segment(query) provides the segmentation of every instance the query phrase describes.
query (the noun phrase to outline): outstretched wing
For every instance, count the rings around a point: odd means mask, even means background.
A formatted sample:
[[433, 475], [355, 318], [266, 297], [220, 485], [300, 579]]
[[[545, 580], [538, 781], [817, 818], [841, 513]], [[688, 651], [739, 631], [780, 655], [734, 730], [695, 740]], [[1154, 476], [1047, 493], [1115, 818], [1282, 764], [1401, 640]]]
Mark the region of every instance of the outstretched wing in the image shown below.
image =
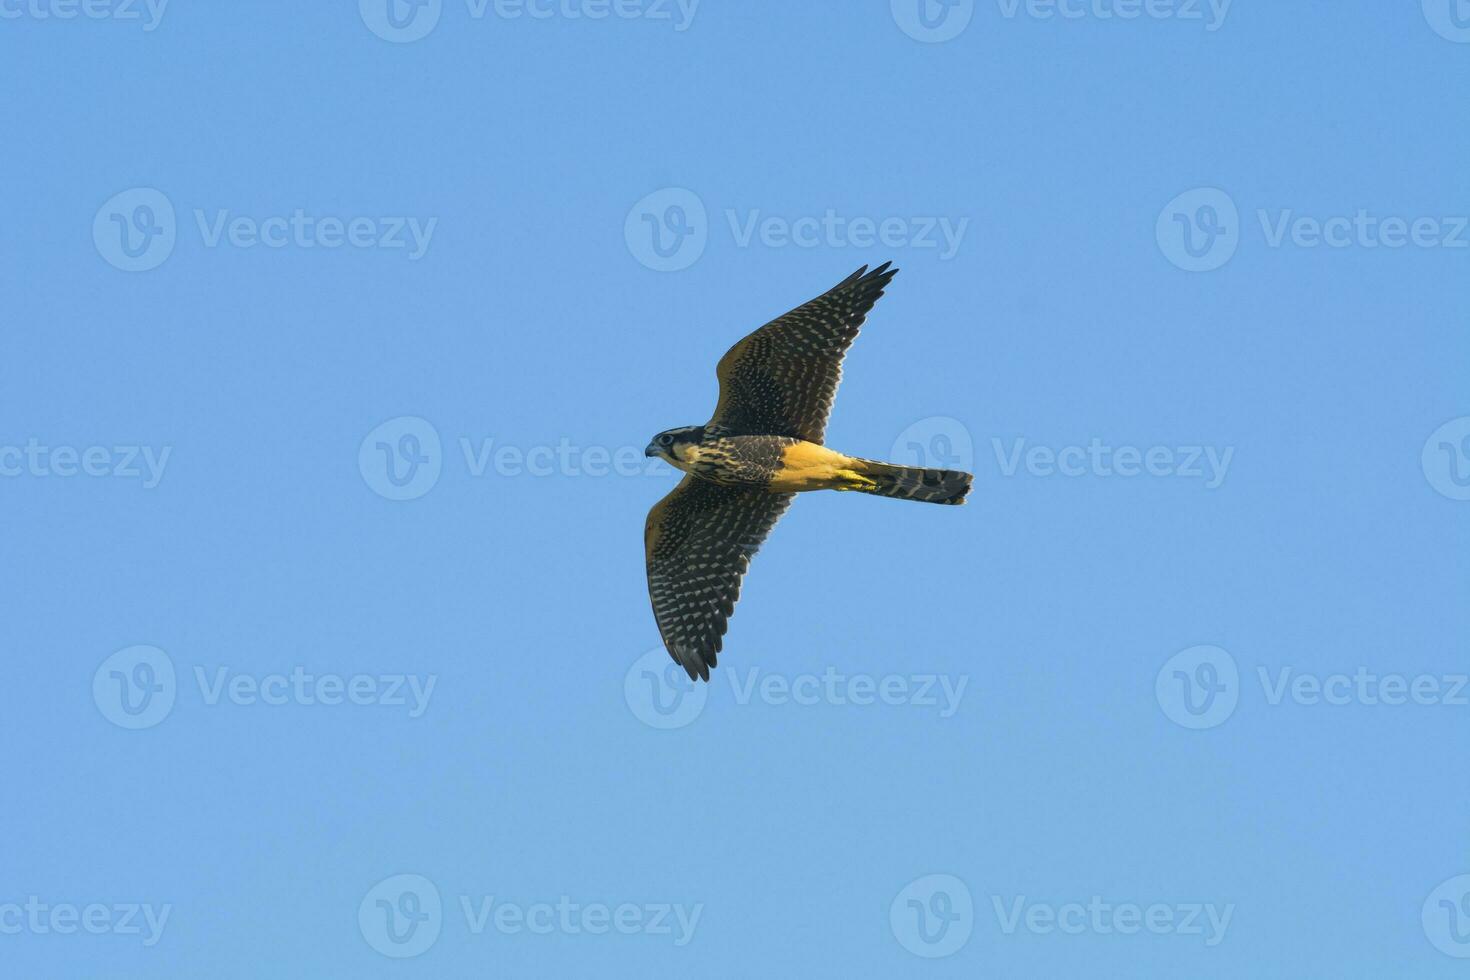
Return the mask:
[[764, 434], [788, 436], [821, 443], [840, 379], [842, 359], [876, 300], [898, 270], [885, 263], [869, 273], [865, 265], [829, 291], [758, 329], [729, 349], [717, 366], [721, 395], [710, 423], [738, 434]]
[[715, 666], [726, 627], [740, 593], [741, 581], [751, 559], [791, 500], [793, 494], [729, 487], [688, 476], [650, 511], [644, 531], [648, 582], [654, 614], [666, 649], [691, 677], [708, 680], [709, 668]]

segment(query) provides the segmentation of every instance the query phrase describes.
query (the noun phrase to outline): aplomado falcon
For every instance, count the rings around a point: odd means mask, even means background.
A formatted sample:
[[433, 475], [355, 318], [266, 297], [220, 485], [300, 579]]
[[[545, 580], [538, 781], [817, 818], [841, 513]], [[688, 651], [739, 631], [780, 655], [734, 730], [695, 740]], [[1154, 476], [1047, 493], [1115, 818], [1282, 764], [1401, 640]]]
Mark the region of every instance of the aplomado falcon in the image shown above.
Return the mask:
[[840, 377], [842, 359], [869, 311], [898, 270], [885, 263], [868, 273], [866, 265], [825, 293], [769, 323], [734, 345], [718, 362], [719, 399], [710, 422], [663, 431], [647, 446], [645, 455], [661, 457], [688, 475], [648, 515], [645, 528], [647, 577], [654, 614], [666, 649], [691, 677], [709, 680], [749, 562], [797, 491], [833, 489], [945, 504], [962, 504], [973, 480], [971, 474], [950, 470], [907, 467], [847, 456], [821, 445]]

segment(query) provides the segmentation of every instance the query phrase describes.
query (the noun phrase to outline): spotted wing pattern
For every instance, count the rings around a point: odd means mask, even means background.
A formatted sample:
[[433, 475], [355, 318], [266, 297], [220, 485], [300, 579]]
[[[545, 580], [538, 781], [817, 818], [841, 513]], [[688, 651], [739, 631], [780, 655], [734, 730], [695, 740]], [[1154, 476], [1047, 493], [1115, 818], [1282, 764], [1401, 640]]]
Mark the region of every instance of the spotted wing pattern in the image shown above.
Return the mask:
[[783, 435], [820, 443], [840, 380], [842, 359], [877, 299], [897, 271], [886, 262], [869, 273], [865, 265], [829, 291], [758, 329], [731, 348], [718, 363], [720, 397], [710, 424], [737, 434]]
[[645, 530], [645, 543], [648, 585], [655, 618], [667, 650], [692, 678], [707, 679], [722, 646], [722, 637], [740, 593], [742, 579], [751, 559], [789, 503], [793, 494], [724, 486], [688, 476], [649, 512]]

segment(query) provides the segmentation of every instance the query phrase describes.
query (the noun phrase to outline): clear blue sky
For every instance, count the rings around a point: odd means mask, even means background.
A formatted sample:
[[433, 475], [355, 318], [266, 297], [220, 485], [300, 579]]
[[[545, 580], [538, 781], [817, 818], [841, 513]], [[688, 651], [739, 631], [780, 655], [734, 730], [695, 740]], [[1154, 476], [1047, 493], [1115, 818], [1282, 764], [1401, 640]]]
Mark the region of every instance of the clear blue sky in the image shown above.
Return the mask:
[[[21, 977], [957, 976], [1459, 977], [1470, 942], [1470, 792], [1465, 776], [1470, 458], [1468, 10], [1445, 3], [959, 2], [542, 3], [144, 3], [0, 0], [1, 159], [0, 426], [3, 808], [0, 818], [0, 962]], [[833, 493], [799, 499], [755, 562], [712, 684], [669, 688], [645, 592], [641, 522], [675, 477], [635, 457], [655, 431], [709, 417], [717, 356], [751, 329], [871, 262], [903, 268], [851, 351], [828, 442], [854, 455], [944, 458], [977, 473], [971, 504], [959, 510]]]

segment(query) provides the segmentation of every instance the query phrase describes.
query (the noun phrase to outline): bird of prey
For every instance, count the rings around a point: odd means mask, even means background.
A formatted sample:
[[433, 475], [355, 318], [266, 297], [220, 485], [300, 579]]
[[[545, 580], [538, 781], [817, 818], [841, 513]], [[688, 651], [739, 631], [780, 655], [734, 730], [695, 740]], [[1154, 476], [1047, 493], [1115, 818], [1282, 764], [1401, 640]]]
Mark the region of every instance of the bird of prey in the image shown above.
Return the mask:
[[825, 427], [841, 377], [841, 361], [872, 307], [898, 270], [885, 263], [869, 272], [865, 265], [828, 291], [765, 325], [734, 345], [717, 364], [720, 397], [709, 422], [660, 432], [646, 448], [646, 457], [661, 457], [687, 474], [676, 488], [650, 510], [645, 527], [647, 578], [654, 615], [665, 647], [691, 678], [709, 679], [750, 560], [797, 492], [831, 489], [943, 504], [963, 504], [973, 476], [959, 471], [901, 466], [848, 456], [822, 446]]

